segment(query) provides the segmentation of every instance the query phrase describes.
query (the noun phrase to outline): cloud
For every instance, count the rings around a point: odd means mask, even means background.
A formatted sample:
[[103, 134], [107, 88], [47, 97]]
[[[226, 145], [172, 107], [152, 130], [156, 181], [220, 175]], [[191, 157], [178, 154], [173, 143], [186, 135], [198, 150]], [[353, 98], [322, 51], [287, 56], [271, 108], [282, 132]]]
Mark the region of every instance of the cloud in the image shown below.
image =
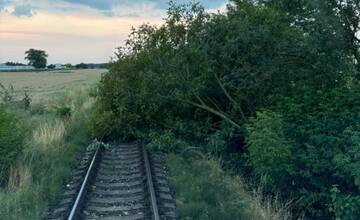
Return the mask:
[[[30, 17], [38, 13], [76, 14], [88, 13], [89, 14], [100, 14], [106, 17], [137, 17], [160, 16], [164, 14], [169, 4], [169, 0], [38, 0], [34, 1], [28, 0], [0, 0], [0, 12], [7, 12], [15, 16], [23, 16]], [[216, 9], [223, 5], [228, 0], [174, 0], [176, 3], [181, 4], [192, 2], [199, 2], [207, 9]]]
[[[74, 5], [85, 6], [98, 11], [104, 15], [108, 17], [140, 17], [146, 14], [152, 13], [155, 11], [166, 9], [165, 8], [167, 0], [100, 0], [61, 0], [64, 2], [70, 3]], [[149, 9], [153, 11], [145, 10], [143, 9]]]
[[[88, 6], [88, 7], [102, 11], [106, 16], [112, 15], [112, 9], [122, 7], [128, 8], [129, 7], [136, 7], [139, 5], [150, 5], [154, 6], [154, 8], [163, 10], [167, 8], [169, 4], [169, 0], [135, 0], [137, 1], [131, 0], [77, 0], [62, 0], [69, 3]], [[228, 0], [198, 0], [192, 2], [200, 2], [204, 7], [212, 9], [217, 8], [223, 5]], [[185, 4], [193, 1], [190, 0], [175, 0], [176, 3], [181, 4]]]
[[165, 12], [165, 10], [158, 8], [158, 6], [153, 3], [139, 3], [137, 4], [122, 5], [114, 6], [112, 9], [112, 16], [115, 17], [122, 18], [120, 17], [137, 18], [157, 18], [159, 19], [164, 16]]
[[[85, 5], [90, 7], [93, 8], [101, 10], [111, 10], [113, 6], [114, 6], [120, 3], [122, 3], [125, 1], [113, 0], [76, 0], [63, 0], [63, 1], [75, 4]], [[125, 2], [127, 2], [126, 0]]]
[[37, 13], [35, 12], [33, 7], [30, 5], [18, 5], [16, 6], [15, 6], [14, 10], [11, 14], [15, 16], [19, 16], [19, 17], [21, 16], [30, 17]]
[[[123, 45], [130, 31], [131, 27], [136, 27], [148, 22], [153, 25], [161, 25], [168, 6], [168, 0], [50, 0], [0, 0], [0, 62], [9, 60], [22, 61], [24, 51], [30, 48], [42, 48], [51, 53], [50, 62], [70, 62], [74, 63], [85, 62], [106, 62], [113, 54], [114, 48]], [[222, 9], [224, 4], [228, 0], [199, 0], [202, 5], [208, 10]], [[178, 0], [178, 4], [189, 3], [191, 0]]]

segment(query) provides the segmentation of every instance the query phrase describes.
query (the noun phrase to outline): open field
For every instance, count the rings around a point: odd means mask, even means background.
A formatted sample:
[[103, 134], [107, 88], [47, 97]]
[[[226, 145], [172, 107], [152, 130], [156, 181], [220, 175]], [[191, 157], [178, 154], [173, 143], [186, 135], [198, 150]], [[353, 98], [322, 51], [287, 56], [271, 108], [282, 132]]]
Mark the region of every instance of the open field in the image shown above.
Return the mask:
[[16, 96], [23, 95], [24, 91], [28, 92], [33, 102], [38, 102], [43, 99], [48, 99], [54, 97], [55, 95], [72, 88], [80, 86], [86, 86], [91, 85], [97, 82], [100, 78], [102, 73], [104, 73], [108, 70], [104, 69], [87, 69], [83, 70], [61, 70], [57, 71], [35, 72], [0, 72], [0, 83], [7, 87], [10, 85], [13, 85]]

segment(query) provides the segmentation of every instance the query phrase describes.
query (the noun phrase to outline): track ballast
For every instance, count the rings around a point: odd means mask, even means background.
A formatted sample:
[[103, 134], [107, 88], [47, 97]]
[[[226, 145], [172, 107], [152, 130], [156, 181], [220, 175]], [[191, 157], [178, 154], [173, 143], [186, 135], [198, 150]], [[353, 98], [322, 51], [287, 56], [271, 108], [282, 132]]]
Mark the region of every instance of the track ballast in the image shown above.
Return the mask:
[[81, 162], [72, 179], [68, 185], [62, 200], [49, 213], [45, 219], [50, 220], [60, 219], [77, 220], [138, 220], [147, 219], [152, 220], [167, 219], [171, 220], [176, 219], [176, 213], [175, 200], [173, 194], [170, 189], [165, 169], [162, 160], [161, 155], [155, 154], [149, 154], [144, 148], [140, 142], [129, 144], [113, 144], [107, 149], [100, 148], [95, 151], [86, 153]]

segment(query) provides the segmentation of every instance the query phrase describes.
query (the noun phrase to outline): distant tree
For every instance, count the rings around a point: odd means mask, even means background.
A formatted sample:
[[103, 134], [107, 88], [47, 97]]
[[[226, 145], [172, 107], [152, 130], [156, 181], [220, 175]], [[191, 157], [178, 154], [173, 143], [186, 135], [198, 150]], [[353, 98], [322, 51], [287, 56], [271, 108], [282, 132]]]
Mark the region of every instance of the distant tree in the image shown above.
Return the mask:
[[36, 68], [45, 68], [47, 63], [47, 58], [48, 56], [45, 51], [42, 50], [30, 49], [29, 50], [25, 52], [26, 58], [25, 56], [26, 61], [27, 59], [29, 64], [30, 65]]
[[73, 67], [72, 64], [68, 63], [63, 66], [68, 69], [69, 69]]
[[84, 63], [80, 63], [79, 65], [78, 63], [75, 67], [78, 69], [87, 69], [88, 67], [88, 65]]
[[54, 69], [56, 66], [53, 64], [51, 64], [46, 67], [49, 69]]

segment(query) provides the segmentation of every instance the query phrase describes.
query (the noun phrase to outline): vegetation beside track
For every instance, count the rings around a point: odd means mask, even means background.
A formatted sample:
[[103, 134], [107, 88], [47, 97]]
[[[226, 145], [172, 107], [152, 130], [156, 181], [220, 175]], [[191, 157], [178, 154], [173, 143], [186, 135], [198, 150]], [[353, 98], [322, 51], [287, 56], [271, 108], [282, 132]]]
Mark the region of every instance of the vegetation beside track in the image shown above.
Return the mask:
[[66, 92], [53, 98], [53, 99], [32, 104], [29, 100], [28, 105], [18, 104], [23, 102], [12, 96], [11, 92], [7, 91], [7, 97], [12, 97], [14, 98], [2, 99], [0, 114], [1, 125], [0, 148], [3, 153], [0, 159], [2, 164], [6, 161], [7, 168], [2, 170], [2, 185], [0, 191], [0, 219], [17, 220], [36, 220], [40, 219], [46, 210], [48, 205], [56, 199], [61, 191], [64, 181], [70, 174], [76, 162], [76, 157], [87, 145], [89, 138], [86, 131], [86, 121], [90, 108], [93, 103], [93, 99], [89, 97], [87, 88]]
[[124, 47], [120, 49], [109, 73], [104, 75], [98, 88], [97, 110], [93, 118], [93, 134], [100, 138], [146, 139], [150, 146], [169, 152], [181, 152], [193, 149], [222, 158], [224, 167], [237, 172], [254, 182], [254, 187], [262, 186], [267, 196], [279, 195], [283, 201], [293, 200], [294, 218], [317, 219], [337, 219], [356, 220], [360, 218], [360, 152], [359, 148], [360, 106], [359, 68], [360, 64], [358, 30], [360, 22], [358, 18], [359, 3], [353, 0], [339, 1], [306, 0], [298, 2], [278, 0], [232, 0], [225, 13], [209, 14], [198, 4], [183, 6], [171, 5], [163, 25], [157, 27], [147, 24], [133, 30]]
[[[103, 76], [97, 90], [97, 100], [89, 127], [85, 126], [84, 112], [76, 116], [72, 102], [68, 100], [50, 110], [40, 105], [29, 107], [26, 94], [22, 102], [16, 102], [14, 106], [24, 106], [25, 111], [10, 109], [11, 113], [0, 113], [5, 122], [12, 118], [11, 114], [19, 114], [25, 119], [23, 125], [32, 134], [24, 139], [21, 150], [7, 151], [10, 163], [5, 163], [2, 183], [7, 185], [0, 198], [2, 215], [9, 219], [8, 215], [28, 219], [38, 216], [46, 200], [51, 200], [60, 185], [60, 181], [70, 169], [69, 163], [74, 160], [76, 148], [56, 151], [53, 146], [66, 146], [77, 140], [86, 141], [87, 133], [77, 133], [86, 129], [76, 129], [72, 132], [67, 132], [72, 126], [90, 129], [92, 136], [105, 140], [124, 139], [146, 139], [148, 147], [179, 154], [190, 151], [221, 158], [223, 169], [252, 180], [251, 188], [263, 187], [265, 197], [275, 198], [278, 194], [281, 201], [293, 201], [292, 212], [294, 218], [325, 220], [332, 219], [357, 220], [360, 216], [360, 133], [360, 89], [359, 78], [360, 62], [358, 33], [360, 24], [358, 17], [360, 6], [356, 0], [337, 1], [305, 0], [296, 2], [280, 0], [232, 0], [225, 13], [209, 14], [198, 4], [179, 6], [172, 3], [163, 25], [157, 27], [147, 24], [133, 30], [124, 48], [120, 48], [109, 72]], [[204, 166], [192, 160], [184, 162], [173, 157], [174, 183], [182, 200], [188, 200], [192, 206], [180, 206], [179, 215], [185, 218], [195, 218], [197, 207], [202, 205], [207, 210], [212, 203], [221, 208], [223, 198], [209, 199], [210, 204], [198, 204], [199, 199], [186, 194], [176, 181], [182, 178], [176, 167], [188, 162], [192, 167], [182, 166], [190, 173], [183, 178], [186, 186], [194, 176], [191, 169]], [[218, 188], [228, 192], [239, 187], [230, 187], [227, 181], [219, 181], [210, 187], [200, 183], [204, 177], [200, 175], [194, 184], [203, 194], [194, 191], [195, 195], [202, 196]], [[214, 170], [214, 181], [229, 176]], [[44, 121], [43, 126], [33, 126], [31, 118], [39, 122]], [[9, 134], [18, 128], [8, 125], [9, 131], [3, 132]], [[16, 139], [4, 137], [3, 142], [10, 143]], [[229, 177], [230, 182], [241, 182], [235, 177]], [[46, 176], [54, 175], [55, 185]], [[4, 93], [5, 103], [10, 101], [8, 94]], [[29, 203], [33, 197], [40, 203]], [[77, 94], [76, 100], [81, 100], [81, 95]]]
[[215, 220], [217, 219], [232, 220], [237, 219], [260, 220], [291, 220], [290, 208], [273, 199], [267, 199], [263, 197], [261, 189], [251, 192], [251, 189], [246, 188], [247, 184], [238, 176], [231, 176], [222, 170], [220, 161], [210, 157], [199, 157], [199, 153], [191, 157], [185, 157], [171, 153], [167, 158], [167, 165], [169, 169], [169, 176], [171, 184], [176, 193], [176, 197], [179, 219]]

